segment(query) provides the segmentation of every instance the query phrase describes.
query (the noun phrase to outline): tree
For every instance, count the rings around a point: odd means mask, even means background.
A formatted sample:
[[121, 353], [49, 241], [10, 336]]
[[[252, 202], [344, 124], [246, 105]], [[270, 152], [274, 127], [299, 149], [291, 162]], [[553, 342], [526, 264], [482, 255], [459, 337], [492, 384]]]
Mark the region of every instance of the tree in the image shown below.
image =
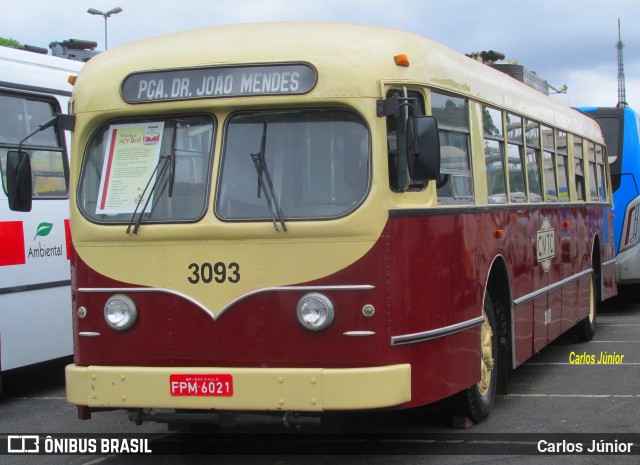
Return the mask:
[[18, 41], [14, 39], [10, 38], [6, 38], [0, 37], [0, 46], [6, 46], [8, 47], [19, 48], [22, 44]]

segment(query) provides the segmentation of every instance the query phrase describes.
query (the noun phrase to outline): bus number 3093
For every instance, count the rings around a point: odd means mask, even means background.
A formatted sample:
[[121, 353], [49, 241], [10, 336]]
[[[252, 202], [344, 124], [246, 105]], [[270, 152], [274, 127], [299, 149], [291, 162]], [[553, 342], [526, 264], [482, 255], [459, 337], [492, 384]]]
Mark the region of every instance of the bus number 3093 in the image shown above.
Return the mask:
[[217, 262], [213, 264], [206, 262], [201, 264], [193, 263], [187, 266], [189, 271], [190, 269], [191, 274], [187, 279], [192, 284], [199, 284], [200, 282], [208, 284], [214, 281], [220, 284], [227, 282], [234, 284], [240, 282], [240, 267], [238, 263], [232, 262], [228, 264], [221, 262]]

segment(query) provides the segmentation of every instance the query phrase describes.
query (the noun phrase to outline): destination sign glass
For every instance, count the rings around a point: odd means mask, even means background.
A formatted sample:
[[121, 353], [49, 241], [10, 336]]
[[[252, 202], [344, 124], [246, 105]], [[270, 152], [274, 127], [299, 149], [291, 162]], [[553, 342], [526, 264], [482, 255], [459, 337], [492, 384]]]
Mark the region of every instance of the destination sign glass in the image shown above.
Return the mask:
[[136, 73], [129, 75], [123, 82], [121, 92], [124, 100], [130, 103], [138, 103], [211, 98], [268, 95], [292, 95], [308, 93], [315, 86], [317, 78], [315, 69], [305, 64], [285, 64], [281, 65], [229, 67], [190, 68]]

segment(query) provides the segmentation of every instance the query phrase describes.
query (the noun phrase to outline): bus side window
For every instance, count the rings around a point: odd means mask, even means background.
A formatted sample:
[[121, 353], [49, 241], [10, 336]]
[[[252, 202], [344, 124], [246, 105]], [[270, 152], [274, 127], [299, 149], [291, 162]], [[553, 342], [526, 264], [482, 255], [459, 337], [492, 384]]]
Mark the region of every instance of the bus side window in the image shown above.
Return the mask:
[[[397, 136], [397, 120], [394, 114], [386, 117], [387, 127], [387, 138], [388, 160], [389, 179], [392, 190], [397, 191], [396, 181], [398, 178], [396, 164], [396, 157], [398, 153]], [[408, 117], [415, 116], [425, 115], [425, 108], [423, 96], [419, 92], [408, 90], [407, 97], [412, 100], [412, 104], [408, 108]], [[404, 89], [390, 89], [387, 93], [387, 98], [391, 98], [394, 94], [403, 95]]]
[[556, 131], [557, 159], [558, 192], [559, 192], [558, 200], [561, 201], [566, 202], [570, 200], [569, 189], [569, 168], [568, 161], [567, 138], [567, 133], [562, 131]]
[[556, 155], [553, 129], [543, 126], [542, 125], [541, 130], [543, 153], [544, 181], [546, 194], [545, 195], [547, 202], [558, 202], [558, 190], [556, 176]]
[[607, 201], [607, 179], [605, 175], [604, 154], [603, 156], [604, 148], [600, 145], [596, 145], [596, 156], [597, 176], [597, 180], [599, 196], [599, 200], [603, 202]]
[[470, 157], [470, 148], [469, 103], [467, 99], [431, 92], [431, 99], [432, 115], [436, 117], [438, 123], [441, 151], [441, 176], [436, 185], [437, 187], [438, 204], [472, 204], [474, 199], [471, 180]]
[[589, 183], [590, 195], [590, 201], [598, 201], [597, 171], [596, 163], [595, 144], [590, 141], [587, 146], [588, 148]]
[[485, 151], [485, 159], [487, 180], [488, 198], [489, 203], [507, 203], [506, 190], [506, 185], [504, 165], [504, 139], [503, 116], [501, 111], [488, 107], [484, 107], [483, 112], [483, 128]]
[[522, 117], [511, 114], [506, 115], [508, 142], [507, 149], [509, 181], [509, 198], [511, 202], [518, 203], [522, 203], [527, 202], [527, 195], [526, 191], [523, 155], [524, 148], [523, 139]]
[[527, 176], [530, 202], [539, 202], [543, 201], [543, 195], [541, 169], [541, 155], [540, 132], [540, 124], [529, 119], [526, 123], [526, 131], [525, 135], [526, 145]]
[[584, 201], [586, 197], [585, 196], [584, 168], [583, 155], [583, 141], [581, 138], [574, 136], [574, 148], [573, 150], [574, 162], [575, 182], [576, 186], [577, 200]]

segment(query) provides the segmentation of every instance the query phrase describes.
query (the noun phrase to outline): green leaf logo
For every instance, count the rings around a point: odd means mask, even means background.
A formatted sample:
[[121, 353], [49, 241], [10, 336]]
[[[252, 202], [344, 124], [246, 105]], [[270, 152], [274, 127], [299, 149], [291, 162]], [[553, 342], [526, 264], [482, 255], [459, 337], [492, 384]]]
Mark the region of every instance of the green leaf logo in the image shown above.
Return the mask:
[[53, 224], [44, 222], [40, 223], [37, 229], [36, 234], [34, 238], [35, 241], [36, 237], [41, 236], [43, 237], [48, 235], [51, 231], [53, 227]]

